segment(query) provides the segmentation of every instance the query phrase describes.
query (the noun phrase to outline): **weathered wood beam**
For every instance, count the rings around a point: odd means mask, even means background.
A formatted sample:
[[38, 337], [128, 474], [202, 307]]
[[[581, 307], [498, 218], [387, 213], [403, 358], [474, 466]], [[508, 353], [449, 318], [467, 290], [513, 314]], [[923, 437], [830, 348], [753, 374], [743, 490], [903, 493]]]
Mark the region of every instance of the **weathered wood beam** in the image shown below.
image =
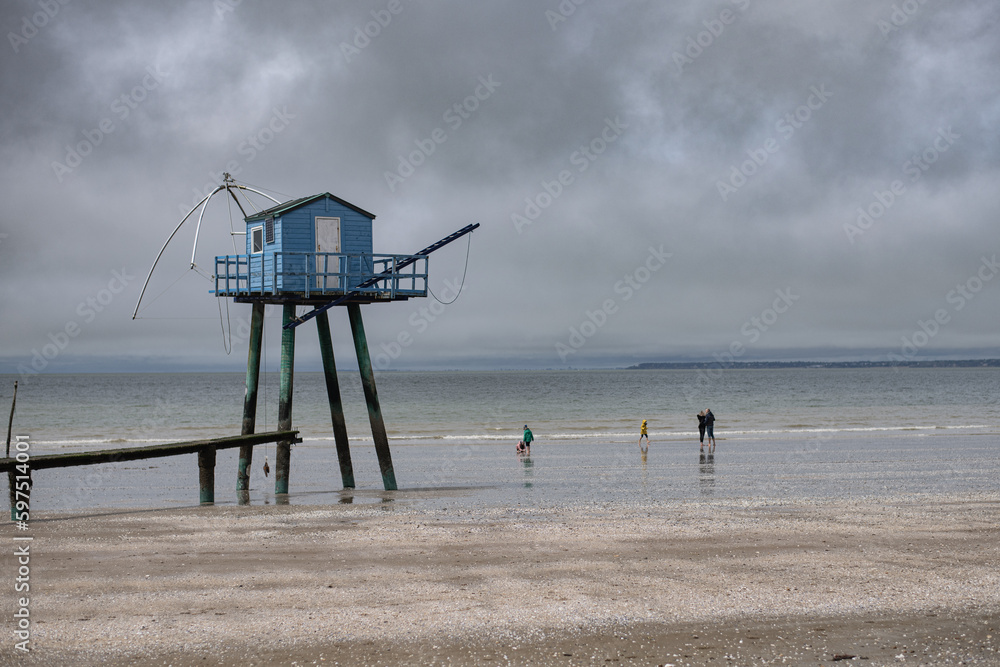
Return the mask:
[[[293, 328], [283, 328], [282, 333], [280, 370], [279, 406], [278, 413], [278, 431], [291, 431], [292, 417], [295, 333]], [[276, 443], [275, 480], [275, 495], [288, 494], [289, 483], [291, 441], [280, 440]], [[294, 303], [286, 303], [283, 307], [283, 323], [286, 324], [294, 320], [296, 307]]]
[[375, 381], [360, 308], [357, 304], [349, 304], [347, 307], [365, 396], [377, 455], [385, 490], [398, 490], [382, 414], [376, 388]]
[[321, 313], [316, 319], [332, 424], [339, 464], [344, 488], [355, 488], [355, 483], [345, 418], [337, 374], [328, 317], [327, 313]]
[[[140, 447], [46, 455], [32, 455], [30, 461], [31, 471], [46, 469], [131, 461], [166, 457], [199, 452], [208, 447], [215, 447], [216, 450], [240, 447], [244, 445], [254, 445], [280, 441], [301, 442], [297, 431], [275, 431], [264, 433], [154, 445]], [[18, 463], [16, 458], [2, 458], [0, 462], [0, 472], [13, 470]]]
[[[246, 435], [254, 433], [256, 414], [264, 316], [264, 303], [254, 303], [252, 307], [251, 326], [248, 356], [244, 408], [241, 434]], [[253, 445], [242, 445], [239, 452], [237, 482], [238, 502], [245, 504], [249, 503], [249, 496], [250, 472], [253, 454]]]

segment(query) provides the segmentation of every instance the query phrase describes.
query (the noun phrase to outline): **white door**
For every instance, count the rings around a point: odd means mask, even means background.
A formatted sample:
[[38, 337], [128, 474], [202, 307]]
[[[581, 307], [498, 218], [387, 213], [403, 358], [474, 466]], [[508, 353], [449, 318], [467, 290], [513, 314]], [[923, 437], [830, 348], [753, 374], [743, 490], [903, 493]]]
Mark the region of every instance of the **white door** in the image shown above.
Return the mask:
[[[316, 253], [340, 253], [340, 218], [332, 217], [315, 217]], [[328, 258], [317, 256], [316, 269], [317, 273], [337, 273], [341, 271], [339, 258], [332, 257]], [[341, 286], [339, 277], [333, 276], [328, 277], [317, 276], [317, 287], [323, 289], [337, 289]]]

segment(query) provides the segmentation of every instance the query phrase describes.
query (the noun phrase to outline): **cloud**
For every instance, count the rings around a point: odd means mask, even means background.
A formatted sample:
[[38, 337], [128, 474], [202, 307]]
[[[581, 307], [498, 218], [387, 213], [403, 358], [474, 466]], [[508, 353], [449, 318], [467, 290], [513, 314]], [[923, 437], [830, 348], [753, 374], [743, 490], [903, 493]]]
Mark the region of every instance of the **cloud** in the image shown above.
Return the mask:
[[[793, 288], [802, 298], [755, 343], [755, 353], [791, 356], [832, 348], [847, 356], [891, 351], [927, 317], [997, 249], [995, 223], [1000, 103], [995, 80], [997, 7], [971, 0], [947, 4], [847, 1], [816, 6], [793, 2], [584, 3], [557, 22], [545, 14], [560, 4], [381, 1], [334, 7], [316, 1], [277, 6], [227, 0], [221, 3], [66, 3], [28, 38], [21, 34], [41, 6], [38, 2], [7, 3], [0, 17], [9, 51], [0, 62], [2, 167], [8, 200], [0, 219], [1, 355], [10, 371], [79, 315], [77, 306], [106, 288], [114, 270], [138, 275], [76, 336], [60, 360], [79, 359], [89, 367], [210, 363], [239, 369], [240, 353], [227, 357], [220, 339], [220, 306], [188, 266], [194, 227], [182, 228], [150, 283], [157, 300], [137, 323], [128, 319], [148, 266], [185, 211], [219, 183], [223, 170], [282, 199], [330, 191], [375, 213], [376, 252], [412, 252], [474, 220], [483, 225], [472, 240], [466, 291], [392, 360], [392, 366], [564, 367], [556, 348], [608, 298], [620, 307], [571, 357], [572, 366], [615, 365], [682, 355], [708, 357], [741, 336], [741, 326], [772, 303], [775, 290]], [[990, 282], [935, 336], [934, 349], [956, 354], [1000, 350], [992, 321], [1000, 291]], [[429, 300], [366, 309], [369, 337], [377, 346], [411, 330]], [[199, 266], [232, 249], [229, 207], [220, 201], [209, 210], [199, 245]], [[661, 245], [674, 256], [627, 301], [614, 287]], [[432, 288], [463, 274], [466, 253], [456, 245], [431, 258]], [[446, 138], [392, 189], [385, 177], [432, 136]], [[898, 182], [900, 194], [857, 236], [844, 231]], [[546, 193], [552, 199], [521, 232], [513, 220]], [[913, 169], [944, 131], [956, 137], [933, 161]], [[614, 141], [599, 141], [608, 120], [625, 125]], [[335, 346], [350, 350], [345, 327], [334, 326]], [[561, 173], [573, 176], [552, 197]], [[308, 342], [302, 359], [318, 358]]]

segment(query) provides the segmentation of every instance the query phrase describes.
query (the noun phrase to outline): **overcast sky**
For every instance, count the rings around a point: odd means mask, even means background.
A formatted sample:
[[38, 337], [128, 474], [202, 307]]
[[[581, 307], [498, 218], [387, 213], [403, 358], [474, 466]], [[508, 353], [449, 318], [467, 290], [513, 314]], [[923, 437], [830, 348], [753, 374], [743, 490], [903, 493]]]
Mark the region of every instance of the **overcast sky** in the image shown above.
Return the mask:
[[[473, 221], [480, 230], [430, 257], [431, 287], [444, 302], [466, 275], [461, 298], [447, 307], [426, 299], [363, 308], [370, 345], [378, 368], [580, 368], [685, 359], [866, 359], [1000, 356], [999, 249], [1000, 5], [990, 0], [898, 0], [542, 1], [209, 2], [11, 1], [2, 3], [0, 127], [5, 204], [0, 213], [0, 368], [1, 372], [245, 368], [248, 307], [215, 299], [206, 279], [189, 269], [194, 220], [181, 228], [152, 277], [138, 320], [130, 317], [156, 252], [189, 208], [220, 181], [223, 170], [281, 200], [328, 191], [375, 214], [375, 253], [412, 253]], [[196, 260], [210, 274], [213, 256], [232, 252], [229, 206], [217, 197], [207, 211]], [[298, 369], [317, 370], [318, 347], [312, 324], [298, 328]], [[345, 311], [331, 317], [340, 367], [355, 365]], [[269, 360], [277, 360], [280, 311], [268, 309]]]

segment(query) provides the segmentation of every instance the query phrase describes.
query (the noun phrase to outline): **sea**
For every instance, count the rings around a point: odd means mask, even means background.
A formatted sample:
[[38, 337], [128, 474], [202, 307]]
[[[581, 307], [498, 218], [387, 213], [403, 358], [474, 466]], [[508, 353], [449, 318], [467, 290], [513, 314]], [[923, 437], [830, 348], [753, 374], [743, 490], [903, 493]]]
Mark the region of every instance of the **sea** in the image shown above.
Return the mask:
[[[292, 447], [289, 495], [274, 496], [274, 444], [256, 446], [251, 474], [250, 504], [328, 505], [345, 503], [456, 509], [643, 506], [666, 503], [714, 501], [764, 503], [883, 498], [932, 498], [1000, 493], [1000, 368], [904, 368], [665, 369], [658, 370], [445, 371], [376, 373], [376, 382], [399, 490], [384, 491], [358, 372], [338, 374], [350, 440], [356, 488], [342, 488], [323, 374], [295, 370], [292, 418], [303, 442]], [[8, 416], [15, 380], [19, 380], [12, 434], [28, 444], [29, 456], [138, 446], [239, 435], [246, 379], [242, 373], [153, 373], [149, 374], [42, 374], [28, 377], [0, 376], [0, 415]], [[34, 472], [31, 512], [91, 512], [97, 510], [152, 509], [198, 505], [198, 456], [190, 455]], [[271, 372], [262, 374], [256, 431], [276, 429], [279, 374]], [[219, 451], [216, 472], [216, 505], [236, 504], [236, 450]], [[715, 453], [700, 451], [696, 414], [707, 407], [717, 416]], [[518, 455], [515, 449], [526, 424], [536, 437], [528, 457]], [[649, 450], [638, 443], [641, 420], [648, 421]], [[273, 472], [266, 478], [261, 468], [267, 459]]]

